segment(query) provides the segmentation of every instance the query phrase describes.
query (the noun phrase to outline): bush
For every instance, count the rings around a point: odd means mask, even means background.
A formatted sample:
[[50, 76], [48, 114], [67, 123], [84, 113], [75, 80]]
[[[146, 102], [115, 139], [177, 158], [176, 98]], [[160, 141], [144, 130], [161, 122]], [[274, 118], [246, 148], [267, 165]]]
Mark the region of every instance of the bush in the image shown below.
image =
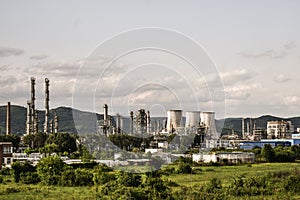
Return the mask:
[[72, 169], [67, 169], [63, 171], [61, 175], [60, 182], [59, 180], [59, 185], [64, 186], [75, 186], [76, 184], [75, 179], [76, 179], [75, 175], [75, 171]]
[[26, 173], [21, 173], [20, 178], [20, 182], [26, 184], [36, 184], [41, 181], [40, 180], [40, 179], [37, 173], [38, 172], [24, 172]]
[[0, 175], [0, 183], [3, 183], [3, 179], [4, 179], [2, 175]]
[[94, 185], [104, 184], [111, 181], [116, 180], [116, 178], [114, 174], [107, 172], [98, 171], [94, 173], [93, 176], [93, 181]]
[[20, 180], [21, 173], [29, 172], [33, 172], [37, 169], [31, 165], [27, 162], [21, 163], [18, 161], [13, 163], [12, 164], [12, 171], [14, 179], [15, 182], [19, 182]]
[[118, 176], [117, 180], [119, 184], [127, 187], [135, 186], [136, 187], [140, 185], [141, 183], [141, 176], [139, 174], [129, 173], [120, 172], [118, 175]]
[[183, 163], [181, 163], [178, 168], [177, 171], [177, 173], [189, 174], [192, 173], [192, 169], [189, 164]]
[[79, 168], [75, 170], [75, 180], [76, 186], [89, 186], [93, 184], [93, 173], [90, 171], [86, 169], [81, 169]]
[[37, 165], [37, 172], [40, 178], [44, 184], [51, 185], [57, 185], [59, 182], [60, 181], [62, 172], [66, 169], [67, 166], [66, 165], [63, 161], [62, 159], [57, 156], [50, 156], [42, 159]]

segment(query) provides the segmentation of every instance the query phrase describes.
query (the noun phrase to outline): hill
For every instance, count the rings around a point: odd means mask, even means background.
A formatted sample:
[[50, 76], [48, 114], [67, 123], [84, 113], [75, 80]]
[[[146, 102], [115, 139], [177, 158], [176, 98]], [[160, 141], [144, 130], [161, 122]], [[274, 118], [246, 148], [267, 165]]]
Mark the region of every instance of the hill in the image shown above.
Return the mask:
[[[96, 132], [95, 120], [103, 119], [103, 114], [96, 114], [89, 112], [82, 111], [70, 108], [71, 107], [58, 107], [50, 110], [50, 121], [53, 117], [55, 113], [58, 117], [59, 121], [59, 131], [63, 132], [80, 133], [78, 134], [87, 133], [91, 133]], [[26, 108], [21, 106], [11, 105], [11, 116], [12, 133], [22, 135], [25, 133], [26, 117]], [[222, 131], [222, 134], [227, 134], [232, 132], [232, 130], [241, 135], [242, 123], [242, 118], [225, 118], [227, 119], [216, 120], [217, 131]], [[252, 118], [252, 123], [258, 128], [266, 128], [268, 121], [275, 120], [287, 120], [291, 121], [295, 128], [300, 126], [300, 117], [284, 118], [274, 116], [266, 115], [256, 118]], [[5, 133], [6, 129], [6, 106], [0, 106], [0, 133]], [[39, 125], [39, 130], [43, 130], [45, 111], [38, 111]], [[129, 127], [130, 121], [129, 117], [124, 117], [124, 130], [129, 133]], [[162, 127], [163, 120], [166, 118], [162, 117], [154, 117], [150, 119], [153, 126], [154, 121], [159, 121]], [[73, 113], [81, 119], [76, 121], [76, 125], [74, 121]], [[250, 123], [250, 118], [245, 118], [245, 128], [247, 123]], [[116, 118], [114, 115], [112, 124], [115, 124]]]

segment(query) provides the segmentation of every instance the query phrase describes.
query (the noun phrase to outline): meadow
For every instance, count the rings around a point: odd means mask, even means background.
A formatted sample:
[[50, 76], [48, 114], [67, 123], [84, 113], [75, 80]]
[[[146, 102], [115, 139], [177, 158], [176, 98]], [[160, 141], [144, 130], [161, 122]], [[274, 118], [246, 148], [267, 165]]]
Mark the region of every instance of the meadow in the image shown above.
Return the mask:
[[[209, 196], [203, 197], [206, 193], [203, 187], [210, 185], [213, 181], [211, 180], [219, 180], [222, 187], [227, 187], [234, 180], [238, 177], [250, 178], [253, 177], [261, 177], [270, 174], [282, 174], [283, 177], [286, 172], [300, 171], [300, 163], [262, 163], [260, 164], [227, 166], [192, 166], [193, 172], [192, 174], [176, 174], [178, 173], [163, 174], [161, 179], [170, 181], [177, 184], [170, 185], [170, 189], [174, 199], [209, 199]], [[46, 186], [40, 183], [35, 185], [33, 184], [15, 183], [10, 175], [4, 175], [3, 183], [0, 184], [0, 199], [14, 200], [17, 199], [47, 199], [51, 200], [64, 199], [115, 199], [109, 196], [102, 196], [99, 192], [105, 185], [98, 185], [78, 187], [52, 186]], [[291, 199], [300, 199], [300, 195], [296, 193], [283, 192], [280, 181], [284, 180], [286, 178], [282, 177], [273, 183], [276, 192], [272, 194], [254, 195], [256, 196], [249, 195], [237, 196], [215, 197], [210, 199]], [[222, 190], [217, 188], [209, 192], [209, 194]], [[200, 196], [194, 191], [198, 191], [203, 190], [202, 196]], [[178, 166], [174, 164], [166, 167], [167, 168], [175, 168]], [[276, 188], [277, 184], [279, 188]]]

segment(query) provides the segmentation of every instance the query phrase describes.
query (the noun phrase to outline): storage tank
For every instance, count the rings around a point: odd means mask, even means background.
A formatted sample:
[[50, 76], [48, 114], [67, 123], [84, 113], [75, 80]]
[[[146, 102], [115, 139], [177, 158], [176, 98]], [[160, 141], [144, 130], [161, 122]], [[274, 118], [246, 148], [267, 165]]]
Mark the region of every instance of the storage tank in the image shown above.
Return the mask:
[[198, 127], [200, 124], [200, 111], [187, 111], [186, 114], [186, 120], [185, 127], [187, 128]]
[[172, 131], [172, 128], [176, 129], [176, 128], [180, 127], [182, 115], [182, 110], [168, 110], [167, 113], [167, 130], [168, 132]]
[[219, 138], [219, 135], [216, 130], [215, 121], [215, 113], [213, 112], [201, 112], [200, 115], [201, 124], [205, 125], [206, 127], [206, 133], [208, 137], [216, 139]]

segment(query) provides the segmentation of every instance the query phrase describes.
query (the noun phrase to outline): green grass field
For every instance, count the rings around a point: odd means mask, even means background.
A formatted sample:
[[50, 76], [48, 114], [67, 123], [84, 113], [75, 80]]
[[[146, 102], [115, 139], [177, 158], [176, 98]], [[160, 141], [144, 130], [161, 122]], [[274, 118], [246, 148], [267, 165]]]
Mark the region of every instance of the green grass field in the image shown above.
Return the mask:
[[[194, 174], [179, 174], [165, 175], [162, 177], [175, 182], [180, 186], [173, 186], [171, 191], [175, 192], [183, 187], [197, 187], [209, 183], [213, 178], [217, 178], [222, 181], [222, 185], [228, 184], [233, 177], [237, 176], [254, 177], [264, 175], [270, 172], [287, 171], [291, 171], [296, 169], [300, 170], [300, 163], [274, 163], [270, 164], [266, 163], [264, 164], [259, 164], [235, 166], [227, 166], [217, 167], [213, 166], [207, 167], [195, 167], [192, 169], [198, 172]], [[97, 196], [98, 186], [86, 187], [71, 187], [49, 186], [44, 186], [40, 184], [36, 185], [29, 185], [18, 183], [14, 183], [10, 176], [4, 176], [4, 180], [2, 184], [0, 184], [0, 199], [14, 200], [21, 199], [51, 199], [55, 200], [64, 199], [101, 199], [101, 197]], [[282, 196], [264, 196], [233, 198], [234, 199], [300, 199], [300, 196], [291, 196], [288, 194], [282, 194]]]

